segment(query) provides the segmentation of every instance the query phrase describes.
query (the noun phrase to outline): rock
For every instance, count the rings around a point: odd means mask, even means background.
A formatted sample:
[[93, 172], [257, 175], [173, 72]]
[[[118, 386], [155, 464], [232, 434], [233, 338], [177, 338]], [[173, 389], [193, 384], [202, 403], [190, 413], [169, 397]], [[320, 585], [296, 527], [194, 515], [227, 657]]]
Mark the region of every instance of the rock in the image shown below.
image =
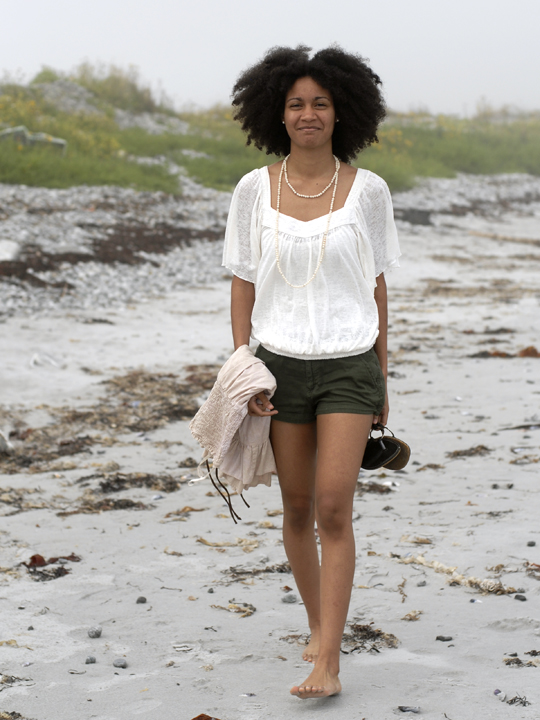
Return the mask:
[[34, 86], [40, 90], [46, 101], [53, 105], [60, 111], [73, 114], [77, 113], [88, 114], [104, 114], [92, 103], [95, 99], [95, 95], [85, 88], [78, 84], [68, 80], [63, 79], [59, 79], [49, 83], [39, 83]]
[[449, 642], [453, 640], [453, 638], [452, 636], [448, 636], [438, 635], [436, 638], [436, 640], [443, 642]]
[[14, 450], [13, 446], [6, 436], [0, 430], [0, 454], [4, 454], [9, 455], [13, 454]]
[[207, 592], [210, 594], [213, 594], [214, 592], [214, 588], [210, 587]]
[[177, 118], [160, 113], [150, 113], [148, 112], [137, 114], [121, 109], [115, 109], [115, 120], [117, 124], [121, 129], [125, 129], [133, 127], [138, 127], [153, 135], [159, 135], [164, 133], [179, 134], [186, 134], [189, 129], [189, 124]]
[[28, 626], [27, 630], [30, 631], [34, 630], [34, 628], [31, 624], [30, 626]]
[[96, 663], [96, 659], [94, 656], [88, 655], [85, 660], [85, 664], [92, 664]]
[[97, 638], [101, 637], [102, 631], [102, 627], [100, 626], [92, 626], [88, 631], [88, 636], [91, 638]]
[[145, 604], [147, 601], [147, 599], [143, 596], [139, 596], [136, 601], [136, 604]]
[[528, 541], [527, 544], [528, 547], [535, 547], [536, 545], [536, 541]]
[[0, 240], [0, 261], [11, 261], [16, 259], [20, 251], [20, 247], [18, 243], [14, 241], [10, 240]]
[[299, 600], [298, 599], [297, 595], [293, 593], [287, 593], [280, 599], [284, 603], [295, 603]]
[[514, 594], [514, 599], [521, 601], [525, 601], [528, 599], [522, 594], [516, 594], [515, 596]]
[[417, 583], [417, 587], [425, 587], [427, 584], [428, 583], [424, 580], [422, 580]]
[[124, 669], [128, 667], [127, 660], [124, 658], [118, 658], [113, 661], [113, 666], [119, 668], [124, 668]]

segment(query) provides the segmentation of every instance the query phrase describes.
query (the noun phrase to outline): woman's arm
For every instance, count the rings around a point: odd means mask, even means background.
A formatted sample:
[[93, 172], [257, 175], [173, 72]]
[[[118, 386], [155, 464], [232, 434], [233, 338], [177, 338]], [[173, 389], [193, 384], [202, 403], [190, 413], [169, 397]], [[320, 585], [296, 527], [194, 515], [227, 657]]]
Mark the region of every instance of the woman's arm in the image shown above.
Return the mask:
[[[387, 384], [388, 366], [387, 341], [388, 319], [387, 296], [387, 288], [383, 272], [376, 279], [376, 286], [374, 295], [378, 310], [379, 320], [379, 334], [374, 347], [376, 353], [385, 379], [385, 384]], [[374, 423], [380, 423], [386, 426], [389, 410], [388, 392], [386, 389], [386, 394], [385, 403], [379, 416], [374, 416]]]
[[[231, 290], [231, 319], [234, 347], [236, 351], [241, 345], [249, 345], [251, 333], [251, 319], [255, 298], [255, 291], [254, 284], [233, 275]], [[248, 414], [261, 417], [278, 414], [266, 394], [262, 392], [252, 397], [248, 404]]]
[[251, 319], [255, 298], [255, 291], [254, 284], [244, 280], [234, 275], [231, 287], [231, 316], [233, 340], [235, 350], [242, 345], [249, 345], [251, 333]]

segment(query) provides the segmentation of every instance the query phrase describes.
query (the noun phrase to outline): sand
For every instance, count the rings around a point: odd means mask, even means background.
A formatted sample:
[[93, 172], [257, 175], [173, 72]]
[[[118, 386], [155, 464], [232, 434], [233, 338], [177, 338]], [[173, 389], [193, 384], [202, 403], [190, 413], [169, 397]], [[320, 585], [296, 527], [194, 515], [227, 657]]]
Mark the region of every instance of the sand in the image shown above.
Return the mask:
[[[532, 564], [539, 562], [540, 357], [517, 355], [531, 345], [540, 350], [539, 307], [540, 238], [538, 204], [520, 210], [433, 216], [429, 227], [401, 222], [402, 268], [387, 275], [390, 297], [390, 428], [412, 446], [411, 464], [402, 472], [362, 472], [354, 508], [357, 563], [349, 622], [382, 631], [366, 643], [345, 643], [342, 664], [343, 694], [321, 701], [300, 701], [287, 691], [310, 674], [299, 643], [307, 629], [302, 604], [282, 602], [286, 586], [297, 592], [291, 573], [285, 572], [278, 483], [248, 491], [249, 509], [233, 498], [242, 520], [236, 527], [208, 481], [189, 484], [200, 452], [188, 431], [188, 408], [204, 398], [211, 375], [232, 351], [226, 281], [185, 289], [129, 307], [10, 317], [2, 326], [2, 428], [20, 456], [33, 441], [28, 428], [52, 427], [48, 453], [11, 473], [13, 457], [3, 456], [0, 498], [0, 710], [28, 720], [122, 720], [133, 717], [190, 720], [201, 713], [223, 720], [334, 718], [377, 720], [409, 715], [398, 706], [419, 708], [422, 718], [540, 718], [540, 655], [525, 654], [540, 650], [540, 574]], [[64, 575], [43, 581], [25, 565], [33, 555], [70, 557], [73, 552], [78, 558], [36, 569]], [[180, 388], [187, 416], [167, 410], [167, 398]], [[493, 692], [498, 689], [510, 700], [524, 696], [531, 705], [501, 703]], [[88, 638], [89, 627], [101, 625], [101, 638]], [[118, 657], [128, 661], [125, 669], [112, 667]], [[81, 452], [69, 453], [78, 437]], [[489, 357], [494, 350], [512, 357]], [[158, 378], [155, 393], [148, 377]]]

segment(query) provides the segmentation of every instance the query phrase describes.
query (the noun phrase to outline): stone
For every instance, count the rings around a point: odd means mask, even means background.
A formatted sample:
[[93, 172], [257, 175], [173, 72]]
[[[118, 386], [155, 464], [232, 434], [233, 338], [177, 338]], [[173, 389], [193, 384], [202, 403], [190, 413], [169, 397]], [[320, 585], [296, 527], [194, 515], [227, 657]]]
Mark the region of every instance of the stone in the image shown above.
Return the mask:
[[92, 664], [96, 663], [96, 659], [94, 656], [88, 655], [85, 660], [85, 664]]
[[102, 631], [102, 627], [100, 626], [92, 626], [88, 631], [88, 636], [93, 639], [101, 637]]
[[280, 600], [284, 603], [295, 603], [299, 600], [298, 599], [297, 595], [291, 592], [284, 595]]
[[146, 597], [142, 596], [139, 596], [136, 601], [136, 604], [145, 604], [147, 601]]
[[118, 658], [113, 661], [113, 666], [119, 668], [127, 668], [128, 666], [127, 660], [124, 658]]

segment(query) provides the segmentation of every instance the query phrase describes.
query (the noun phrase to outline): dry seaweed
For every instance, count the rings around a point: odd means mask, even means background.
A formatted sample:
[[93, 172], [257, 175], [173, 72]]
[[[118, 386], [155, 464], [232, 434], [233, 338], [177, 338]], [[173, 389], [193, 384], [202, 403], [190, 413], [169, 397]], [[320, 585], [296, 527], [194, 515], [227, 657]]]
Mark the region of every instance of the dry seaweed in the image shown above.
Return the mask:
[[[146, 257], [146, 253], [165, 254], [175, 247], [189, 246], [192, 240], [201, 238], [215, 240], [222, 237], [222, 232], [209, 229], [200, 230], [178, 227], [164, 223], [156, 223], [150, 226], [144, 224], [99, 226], [102, 238], [95, 238], [91, 240], [89, 251], [77, 252], [49, 253], [37, 244], [26, 244], [18, 259], [0, 262], [0, 277], [14, 277], [33, 285], [41, 287], [47, 286], [68, 289], [73, 287], [69, 282], [50, 283], [36, 276], [37, 273], [59, 269], [66, 264], [72, 265], [94, 261], [106, 264], [120, 263], [130, 265], [146, 263], [158, 264]], [[77, 223], [78, 227], [95, 229], [95, 223]]]
[[205, 539], [206, 538], [199, 537], [196, 541], [210, 547], [215, 548], [221, 551], [228, 547], [241, 547], [245, 553], [250, 553], [259, 546], [259, 541], [254, 539], [240, 538], [236, 538], [235, 542], [222, 541], [220, 542], [212, 542]]
[[13, 510], [4, 514], [5, 516], [17, 514], [26, 510], [48, 508], [52, 505], [45, 501], [27, 500], [26, 496], [42, 492], [39, 488], [15, 488], [7, 487], [5, 488], [0, 488], [0, 503], [7, 505], [13, 506]]
[[454, 586], [463, 586], [478, 590], [483, 593], [490, 593], [498, 595], [509, 594], [513, 594], [517, 592], [515, 588], [504, 586], [500, 581], [492, 579], [480, 579], [473, 576], [466, 577], [457, 572], [457, 566], [451, 567], [445, 565], [437, 561], [428, 561], [422, 555], [406, 557], [404, 558], [394, 555], [390, 555], [402, 564], [416, 564], [433, 569], [435, 572], [448, 575], [448, 582]]
[[[24, 684], [28, 686], [28, 684], [33, 682], [31, 678], [21, 678], [17, 676], [12, 676], [4, 674], [0, 676], [0, 692], [6, 689], [14, 686], [20, 684]], [[0, 713], [0, 719], [2, 716]]]
[[376, 482], [362, 481], [358, 481], [356, 488], [356, 495], [360, 497], [366, 493], [387, 494], [392, 492], [392, 488], [389, 486], [381, 484]]
[[540, 580], [540, 564], [536, 563], [531, 563], [526, 560], [525, 564], [526, 574], [530, 577], [532, 577], [537, 580]]
[[400, 642], [394, 635], [373, 627], [374, 623], [364, 624], [354, 622], [347, 625], [350, 631], [343, 634], [343, 643], [346, 649], [342, 649], [342, 652], [346, 654], [357, 652], [379, 652], [383, 647], [392, 648], [396, 648]]
[[169, 519], [171, 521], [183, 521], [190, 517], [191, 512], [199, 512], [207, 510], [209, 508], [195, 508], [191, 506], [184, 506], [183, 508], [173, 511], [168, 512], [165, 516], [165, 519]]
[[527, 700], [526, 696], [521, 696], [517, 693], [514, 697], [506, 701], [507, 704], [512, 705], [523, 706], [525, 707], [531, 705], [531, 702]]
[[[41, 554], [36, 554], [32, 555], [29, 561], [23, 563], [32, 579], [36, 581], [50, 581], [66, 575], [71, 572], [65, 565], [66, 562], [80, 562], [81, 558], [73, 553], [68, 556], [53, 557], [46, 560]], [[65, 561], [61, 564], [56, 564], [60, 561]], [[52, 564], [56, 567], [47, 567]]]
[[[532, 660], [524, 662], [518, 657], [508, 657], [503, 659], [506, 666], [525, 668], [524, 667], [540, 667], [540, 660]], [[530, 654], [529, 652], [524, 654]]]
[[[144, 487], [151, 490], [169, 493], [177, 491], [180, 487], [180, 482], [171, 476], [164, 474], [155, 475], [148, 473], [116, 473], [108, 476], [99, 482], [99, 490], [104, 493], [120, 492], [129, 488], [139, 488]], [[89, 478], [82, 478], [76, 482], [80, 482]]]
[[230, 612], [240, 614], [240, 618], [248, 617], [254, 614], [256, 608], [252, 604], [246, 603], [242, 603], [236, 602], [234, 598], [228, 602], [230, 603], [226, 607], [219, 605], [211, 605], [212, 608], [226, 610]]
[[117, 442], [115, 435], [128, 432], [149, 432], [174, 421], [191, 419], [199, 407], [197, 400], [215, 381], [220, 366], [207, 364], [187, 366], [188, 376], [182, 381], [174, 374], [154, 373], [138, 370], [112, 378], [103, 383], [106, 393], [96, 404], [85, 408], [46, 408], [53, 417], [51, 424], [38, 428], [29, 428], [18, 418], [18, 428], [9, 434], [14, 446], [13, 454], [0, 456], [0, 473], [9, 474], [21, 472], [40, 472], [59, 469], [53, 465], [59, 459], [90, 451], [93, 445], [109, 446]]
[[286, 641], [290, 644], [295, 644], [304, 646], [308, 644], [310, 637], [309, 633], [293, 633], [288, 635], [280, 637], [280, 640]]
[[453, 459], [458, 458], [478, 456], [485, 456], [491, 453], [493, 449], [490, 449], [483, 445], [479, 445], [477, 446], [462, 450], [458, 450], [450, 452], [446, 452], [446, 456]]
[[66, 510], [56, 513], [60, 517], [65, 517], [77, 514], [94, 514], [106, 511], [119, 510], [147, 510], [155, 508], [155, 505], [132, 500], [127, 498], [116, 499], [108, 498], [94, 500], [90, 497], [84, 497], [80, 506], [73, 510]]
[[261, 568], [250, 568], [242, 567], [241, 565], [233, 566], [223, 570], [222, 573], [228, 576], [231, 582], [245, 581], [246, 579], [258, 576], [278, 573], [280, 574], [291, 573], [291, 568], [289, 562], [283, 562]]

